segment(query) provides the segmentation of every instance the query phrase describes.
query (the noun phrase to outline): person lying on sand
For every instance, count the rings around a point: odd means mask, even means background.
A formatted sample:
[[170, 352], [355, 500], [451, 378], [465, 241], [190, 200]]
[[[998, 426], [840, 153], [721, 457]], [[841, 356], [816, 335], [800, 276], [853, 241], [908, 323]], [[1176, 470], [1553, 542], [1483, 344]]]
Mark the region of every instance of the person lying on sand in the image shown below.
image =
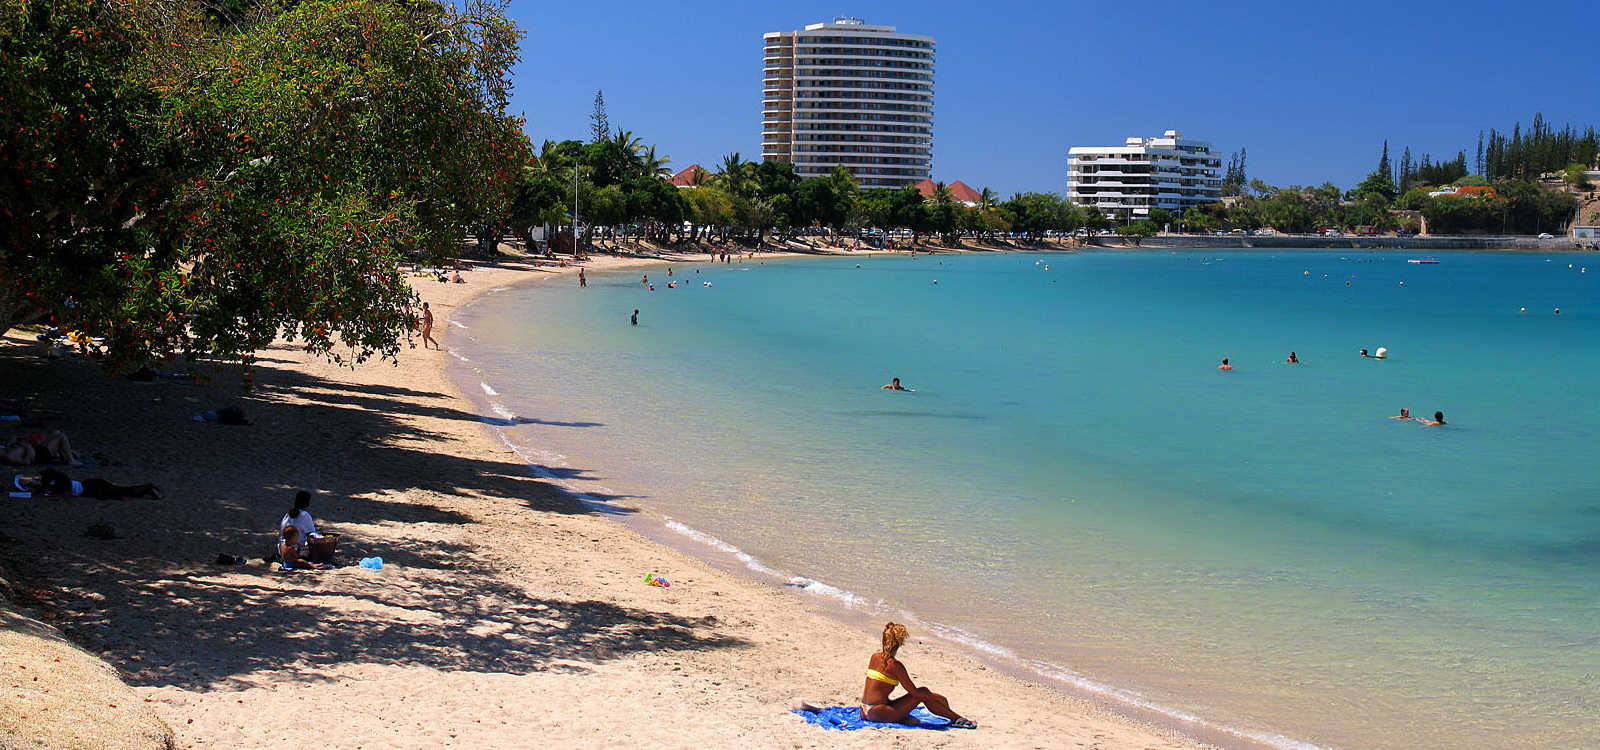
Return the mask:
[[155, 484], [119, 485], [97, 478], [90, 478], [80, 481], [72, 480], [66, 473], [53, 469], [44, 469], [36, 479], [20, 474], [13, 476], [12, 485], [17, 491], [37, 493], [42, 496], [75, 497], [85, 496], [101, 500], [114, 499], [126, 500], [137, 498], [159, 499], [163, 496]]
[[[905, 626], [890, 621], [884, 626], [881, 650], [871, 656], [866, 673], [865, 684], [861, 701], [861, 717], [868, 721], [888, 723], [916, 723], [908, 720], [911, 712], [919, 705], [924, 705], [933, 713], [950, 720], [951, 728], [976, 729], [977, 723], [961, 716], [950, 708], [947, 699], [925, 687], [916, 686], [904, 665], [895, 656], [910, 634]], [[907, 691], [904, 695], [891, 700], [890, 695], [897, 686]]]
[[311, 562], [303, 557], [300, 547], [300, 537], [299, 530], [293, 526], [287, 526], [280, 531], [276, 557], [277, 570], [284, 571], [300, 569], [323, 569], [327, 566], [320, 563]]
[[38, 432], [26, 433], [17, 437], [5, 447], [2, 458], [5, 463], [16, 465], [50, 464], [54, 463], [76, 465], [80, 463], [67, 437], [63, 432], [58, 430], [48, 433]]

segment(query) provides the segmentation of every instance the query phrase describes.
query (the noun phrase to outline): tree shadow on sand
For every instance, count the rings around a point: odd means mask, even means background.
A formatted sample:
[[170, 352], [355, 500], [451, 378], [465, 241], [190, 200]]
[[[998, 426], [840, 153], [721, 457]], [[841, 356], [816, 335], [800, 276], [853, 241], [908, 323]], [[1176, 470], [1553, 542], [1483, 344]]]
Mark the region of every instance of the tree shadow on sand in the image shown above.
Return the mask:
[[[508, 507], [555, 514], [628, 513], [624, 497], [595, 495], [578, 500], [537, 476], [509, 447], [463, 456], [439, 420], [482, 420], [445, 393], [393, 385], [356, 384], [314, 374], [299, 366], [257, 365], [255, 393], [242, 393], [226, 378], [207, 385], [142, 385], [106, 375], [84, 360], [43, 360], [31, 346], [0, 345], [0, 393], [51, 417], [49, 427], [67, 430], [80, 452], [114, 452], [112, 465], [68, 471], [76, 478], [98, 475], [119, 483], [156, 482], [165, 492], [162, 501], [26, 500], [0, 505], [0, 555], [33, 583], [23, 603], [120, 667], [133, 685], [208, 686], [295, 664], [311, 670], [340, 663], [419, 664], [446, 670], [518, 672], [572, 668], [564, 662], [607, 660], [635, 652], [739, 647], [744, 641], [716, 634], [712, 618], [688, 618], [600, 602], [541, 598], [508, 582], [471, 547], [441, 542], [436, 525], [471, 525], [476, 508]], [[391, 567], [282, 574], [262, 572], [277, 521], [299, 487], [314, 491], [313, 512], [323, 526], [382, 529], [381, 539], [346, 535], [340, 558], [382, 555]], [[254, 423], [248, 427], [192, 421], [195, 411], [238, 403]], [[419, 491], [486, 501], [447, 508], [417, 501]], [[589, 478], [582, 467], [542, 467], [550, 477]], [[251, 559], [244, 567], [209, 566], [218, 552]], [[91, 523], [116, 530], [112, 539], [85, 539]], [[333, 597], [349, 606], [324, 606]], [[0, 440], [14, 430], [0, 425]]]
[[569, 662], [600, 662], [640, 652], [693, 651], [746, 646], [745, 640], [718, 634], [715, 617], [683, 617], [596, 601], [564, 601], [533, 596], [513, 586], [466, 571], [407, 571], [409, 578], [399, 579], [393, 567], [378, 571], [359, 568], [279, 574], [200, 571], [132, 585], [126, 609], [139, 619], [154, 623], [154, 636], [120, 642], [118, 620], [125, 616], [94, 609], [59, 609], [54, 622], [76, 640], [106, 651], [132, 685], [203, 689], [231, 681], [251, 683], [256, 672], [293, 668], [298, 679], [339, 663], [429, 667], [440, 670], [520, 674], [551, 669], [583, 669]]

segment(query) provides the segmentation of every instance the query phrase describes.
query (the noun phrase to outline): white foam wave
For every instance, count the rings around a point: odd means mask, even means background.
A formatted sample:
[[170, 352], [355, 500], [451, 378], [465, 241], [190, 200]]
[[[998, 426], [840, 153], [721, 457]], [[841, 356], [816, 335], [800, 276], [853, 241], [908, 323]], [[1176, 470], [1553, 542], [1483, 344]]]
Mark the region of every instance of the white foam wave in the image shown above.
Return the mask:
[[506, 420], [515, 420], [517, 415], [497, 402], [490, 402], [491, 410], [500, 417]]
[[586, 507], [599, 512], [620, 512], [622, 508], [581, 490], [549, 467], [564, 468], [566, 456], [557, 453], [524, 447], [513, 442], [504, 434], [497, 430], [495, 432], [502, 442], [518, 456], [535, 476], [545, 480], [579, 502]]
[[453, 319], [449, 321], [450, 325], [460, 328], [465, 329], [469, 327]]
[[777, 578], [786, 578], [783, 574], [776, 570], [767, 566], [754, 557], [735, 546], [684, 524], [669, 517], [664, 519], [665, 527], [701, 543], [733, 556], [751, 570]]
[[497, 396], [500, 394], [485, 382], [480, 381], [480, 386], [486, 395], [491, 396]]
[[453, 349], [448, 349], [447, 352], [453, 357], [459, 361], [466, 363], [472, 361], [465, 356], [458, 353]]
[[992, 658], [1009, 662], [1049, 679], [1069, 685], [1081, 691], [1103, 696], [1121, 703], [1212, 731], [1231, 735], [1285, 750], [1324, 750], [1319, 746], [1291, 738], [1280, 734], [1246, 731], [1211, 722], [1189, 712], [1156, 703], [1136, 691], [1120, 688], [1091, 679], [1070, 668], [1049, 662], [1020, 657], [1011, 649], [995, 644], [959, 627], [938, 623], [919, 621], [907, 612], [908, 618], [936, 636], [982, 653]]

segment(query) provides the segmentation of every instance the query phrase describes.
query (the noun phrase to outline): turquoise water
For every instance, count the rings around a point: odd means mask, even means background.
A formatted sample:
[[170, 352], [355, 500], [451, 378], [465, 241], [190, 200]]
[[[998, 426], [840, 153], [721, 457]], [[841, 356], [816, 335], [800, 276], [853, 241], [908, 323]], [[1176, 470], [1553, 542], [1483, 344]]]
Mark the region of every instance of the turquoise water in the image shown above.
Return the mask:
[[[664, 268], [648, 269], [657, 291], [644, 290], [637, 271], [497, 291], [458, 314], [453, 345], [469, 388], [482, 383], [488, 408], [519, 421], [499, 428], [542, 472], [610, 507], [622, 506], [716, 557], [736, 548], [758, 575], [787, 577], [860, 610], [910, 616], [915, 627], [964, 642], [1005, 663], [1260, 739], [1339, 747], [1600, 747], [1600, 486], [1594, 459], [1600, 427], [1600, 258], [1559, 255], [1449, 253], [1436, 265], [1407, 264], [1402, 253], [1147, 251], [808, 260], [674, 267], [685, 287], [667, 290]], [[1444, 428], [1388, 419], [1403, 405], [1419, 415], [1445, 411]], [[1357, 350], [1382, 346], [1389, 360], [1362, 359]], [[895, 375], [916, 392], [879, 391]]]

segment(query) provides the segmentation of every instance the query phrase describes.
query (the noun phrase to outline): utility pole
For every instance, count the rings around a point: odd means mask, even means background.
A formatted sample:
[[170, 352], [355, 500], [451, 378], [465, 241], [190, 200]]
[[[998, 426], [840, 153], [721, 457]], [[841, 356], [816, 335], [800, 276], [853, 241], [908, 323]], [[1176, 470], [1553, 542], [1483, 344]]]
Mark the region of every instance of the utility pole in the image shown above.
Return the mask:
[[578, 191], [579, 185], [579, 176], [580, 166], [575, 163], [573, 168], [574, 172], [574, 183], [573, 192], [574, 198], [572, 218], [573, 235], [574, 243], [573, 251], [575, 259], [580, 254], [579, 243], [579, 195]]

